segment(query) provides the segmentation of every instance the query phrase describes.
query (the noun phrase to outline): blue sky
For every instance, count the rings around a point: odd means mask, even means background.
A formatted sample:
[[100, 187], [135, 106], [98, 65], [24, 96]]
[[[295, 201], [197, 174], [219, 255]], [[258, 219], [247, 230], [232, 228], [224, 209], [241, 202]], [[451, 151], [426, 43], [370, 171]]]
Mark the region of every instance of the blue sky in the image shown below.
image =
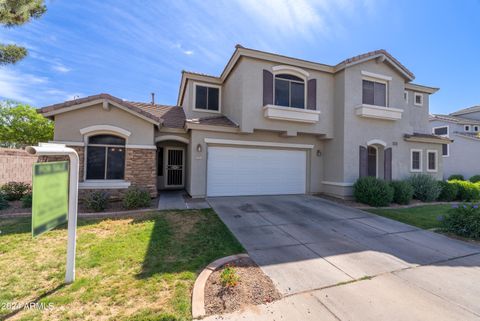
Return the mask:
[[348, 57], [377, 49], [386, 49], [417, 75], [414, 82], [442, 88], [431, 100], [431, 112], [446, 113], [462, 108], [480, 104], [480, 0], [447, 1], [319, 0], [265, 0], [185, 1], [81, 0], [47, 0], [48, 12], [40, 19], [16, 29], [0, 29], [0, 42], [16, 42], [30, 49], [29, 57], [14, 66], [0, 67], [0, 97], [26, 102], [38, 107], [98, 93], [105, 92], [124, 99], [139, 101], [149, 101], [150, 92], [155, 92], [159, 103], [175, 104], [182, 69], [219, 75], [238, 43], [248, 47], [333, 65]]

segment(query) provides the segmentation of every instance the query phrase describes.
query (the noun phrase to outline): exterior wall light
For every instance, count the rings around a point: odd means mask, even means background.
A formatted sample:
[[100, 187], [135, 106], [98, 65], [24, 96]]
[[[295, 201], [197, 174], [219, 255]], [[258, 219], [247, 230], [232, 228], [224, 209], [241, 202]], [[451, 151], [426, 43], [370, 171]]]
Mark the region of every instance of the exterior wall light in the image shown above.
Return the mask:
[[202, 145], [201, 144], [197, 144], [196, 149], [198, 153], [201, 153], [202, 151]]
[[322, 155], [322, 154], [321, 150], [317, 150], [316, 153], [317, 157], [321, 157]]

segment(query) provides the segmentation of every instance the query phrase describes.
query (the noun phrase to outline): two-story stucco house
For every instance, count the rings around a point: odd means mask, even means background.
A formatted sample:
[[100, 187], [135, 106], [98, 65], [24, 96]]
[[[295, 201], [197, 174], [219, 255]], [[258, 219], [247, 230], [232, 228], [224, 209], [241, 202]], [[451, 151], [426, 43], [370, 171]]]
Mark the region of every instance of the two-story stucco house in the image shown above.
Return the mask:
[[462, 175], [467, 179], [475, 175], [480, 175], [480, 106], [475, 106], [463, 109], [447, 115], [437, 114], [430, 115], [430, 124], [432, 133], [453, 139], [453, 143], [449, 145], [444, 145], [442, 153], [444, 168], [444, 178], [446, 179], [451, 175], [458, 174]]
[[387, 180], [404, 178], [414, 173], [427, 173], [442, 179], [442, 144], [450, 142], [448, 138], [432, 135], [429, 126], [429, 96], [438, 89], [411, 83], [415, 75], [383, 49], [344, 60], [336, 65], [328, 65], [245, 48], [238, 45], [220, 76], [183, 71], [176, 107], [125, 101], [106, 94], [95, 95], [42, 108], [40, 112], [55, 121], [55, 141], [76, 148], [81, 158], [80, 188], [84, 190], [106, 189], [113, 193], [120, 192], [132, 184], [147, 188], [153, 196], [161, 189], [183, 188], [193, 197], [243, 195], [325, 193], [341, 197], [350, 197], [355, 180], [363, 176], [373, 176]]

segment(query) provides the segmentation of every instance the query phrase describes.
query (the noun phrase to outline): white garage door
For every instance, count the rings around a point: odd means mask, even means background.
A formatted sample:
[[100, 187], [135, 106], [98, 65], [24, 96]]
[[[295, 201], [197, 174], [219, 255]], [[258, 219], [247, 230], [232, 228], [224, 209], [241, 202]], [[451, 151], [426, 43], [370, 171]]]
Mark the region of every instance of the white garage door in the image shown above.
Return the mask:
[[282, 194], [304, 194], [306, 190], [306, 151], [241, 148], [225, 147], [208, 147], [208, 154], [207, 177], [207, 196], [214, 196], [262, 195]]

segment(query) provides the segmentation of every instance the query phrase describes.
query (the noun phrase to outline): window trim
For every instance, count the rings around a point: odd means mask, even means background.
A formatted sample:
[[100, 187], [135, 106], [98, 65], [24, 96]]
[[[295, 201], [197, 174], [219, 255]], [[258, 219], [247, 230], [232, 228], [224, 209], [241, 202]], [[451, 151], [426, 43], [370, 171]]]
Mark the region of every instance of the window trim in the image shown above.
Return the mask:
[[[464, 125], [464, 131], [466, 132], [470, 132], [471, 125]], [[468, 126], [468, 130], [467, 128]]]
[[[438, 172], [438, 151], [436, 150], [427, 150], [427, 169], [426, 167], [427, 172], [434, 172], [434, 173]], [[432, 154], [432, 152], [435, 156], [435, 167], [434, 169], [430, 169], [429, 167], [430, 165], [429, 158], [429, 154]]]
[[404, 100], [407, 105], [409, 101], [409, 92], [406, 90], [404, 90]]
[[[362, 105], [375, 106], [373, 107], [389, 108], [389, 80], [378, 77], [379, 75], [376, 77], [369, 76], [365, 75], [367, 72], [362, 71], [362, 75], [363, 75], [361, 84], [362, 96], [361, 94]], [[364, 104], [363, 101], [363, 80], [375, 82], [385, 84], [385, 106], [377, 105]], [[372, 72], [367, 74], [372, 75]]]
[[[410, 152], [410, 172], [416, 172], [418, 173], [423, 171], [423, 150], [421, 149], [411, 149]], [[413, 166], [413, 153], [415, 152], [419, 152], [420, 156], [419, 157], [419, 169], [414, 169]]]
[[[127, 162], [127, 156], [128, 138], [117, 132], [114, 132], [101, 130], [101, 131], [92, 132], [88, 132], [88, 133], [84, 135], [84, 154], [83, 159], [84, 157], [83, 168], [83, 183], [90, 183], [88, 182], [99, 185], [103, 185], [98, 182], [105, 182], [104, 186], [108, 185], [108, 186], [112, 185], [116, 186], [115, 183], [124, 183], [122, 182], [129, 183], [125, 179], [125, 173]], [[125, 139], [125, 143], [124, 147], [125, 151], [124, 170], [124, 179], [87, 179], [87, 157], [88, 153], [89, 139], [92, 136], [101, 135], [104, 134], [116, 136]], [[101, 147], [108, 146], [104, 144], [92, 144], [93, 146], [97, 146]], [[105, 161], [105, 168], [107, 163], [107, 158]], [[117, 147], [120, 145], [110, 145]], [[82, 184], [86, 186], [89, 184]], [[96, 188], [101, 188], [100, 186]]]
[[[440, 126], [432, 127], [432, 134], [437, 135], [442, 137], [446, 137], [449, 138], [449, 132], [450, 134], [449, 126], [447, 125], [443, 125], [445, 126]], [[435, 129], [439, 129], [440, 128], [447, 128], [447, 134], [441, 135], [435, 134]], [[442, 145], [442, 157], [449, 157], [450, 155], [450, 146], [449, 144], [445, 144], [447, 147], [447, 154], [445, 155], [443, 155], [443, 143]]]
[[[222, 106], [221, 101], [222, 103], [222, 87], [219, 85], [201, 82], [194, 82], [193, 85], [193, 106], [192, 110], [194, 111], [208, 113], [220, 114], [221, 112]], [[219, 98], [218, 107], [218, 111], [205, 109], [200, 109], [196, 108], [196, 87], [199, 86], [210, 88], [217, 88], [219, 91], [219, 95], [218, 100]]]
[[[423, 106], [424, 102], [424, 97], [422, 93], [416, 92], [414, 94], [414, 105], [417, 106]], [[421, 98], [421, 102], [417, 104], [416, 97], [420, 97]]]
[[[299, 68], [289, 66], [285, 66], [276, 66], [272, 67], [273, 75], [273, 106], [278, 107], [293, 109], [300, 110], [307, 110], [307, 100], [308, 96], [307, 87], [309, 73]], [[303, 80], [304, 84], [304, 107], [302, 108], [278, 105], [275, 104], [275, 83], [276, 75], [286, 74], [294, 76], [299, 78]]]
[[477, 125], [475, 125], [473, 126], [474, 130], [472, 131], [477, 132], [479, 131], [479, 126]]

